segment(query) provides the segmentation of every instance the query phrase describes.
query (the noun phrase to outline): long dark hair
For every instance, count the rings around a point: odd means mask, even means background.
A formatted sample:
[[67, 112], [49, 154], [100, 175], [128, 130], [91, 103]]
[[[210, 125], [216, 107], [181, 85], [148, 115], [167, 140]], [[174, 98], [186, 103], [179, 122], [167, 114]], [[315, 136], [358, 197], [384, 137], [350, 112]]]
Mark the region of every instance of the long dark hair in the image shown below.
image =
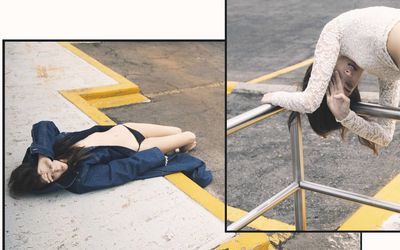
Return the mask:
[[[311, 113], [306, 114], [309, 121], [310, 125], [314, 132], [321, 136], [325, 138], [332, 131], [340, 129], [341, 131], [341, 137], [343, 141], [347, 132], [347, 128], [343, 127], [341, 123], [337, 122], [334, 116], [330, 110], [327, 104], [327, 99], [325, 94], [324, 97], [318, 109]], [[378, 150], [376, 144], [363, 138], [358, 135], [359, 142], [363, 145], [368, 147], [373, 150], [374, 154], [378, 156]], [[349, 97], [350, 101], [350, 105], [354, 104], [361, 101], [361, 97], [357, 86], [352, 92]], [[303, 92], [308, 85], [309, 80], [311, 75], [313, 63], [308, 68], [304, 77], [302, 87]], [[299, 114], [296, 112], [291, 112], [289, 118], [288, 123], [289, 129], [292, 122]]]
[[[11, 196], [15, 198], [15, 197], [24, 195], [33, 191], [42, 189], [52, 184], [45, 183], [41, 180], [41, 176], [37, 172], [37, 167], [38, 162], [32, 160], [24, 162], [12, 171], [8, 184]], [[67, 135], [62, 139], [57, 141], [53, 146], [54, 153], [55, 155], [54, 160], [67, 160], [68, 170], [66, 171], [73, 171], [76, 167], [79, 162], [89, 157], [89, 153], [87, 148], [75, 146], [76, 139], [72, 132], [72, 135]], [[64, 177], [62, 175], [60, 178]]]

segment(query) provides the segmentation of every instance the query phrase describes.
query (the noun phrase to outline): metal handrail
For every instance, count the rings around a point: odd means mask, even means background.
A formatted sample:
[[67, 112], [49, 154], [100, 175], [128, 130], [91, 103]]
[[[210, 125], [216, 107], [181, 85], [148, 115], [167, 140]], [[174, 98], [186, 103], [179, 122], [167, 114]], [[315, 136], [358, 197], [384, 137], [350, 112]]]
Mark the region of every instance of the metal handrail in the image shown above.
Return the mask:
[[[292, 195], [294, 195], [295, 219], [296, 230], [306, 230], [307, 226], [306, 219], [305, 190], [317, 192], [327, 195], [360, 203], [391, 211], [400, 213], [400, 204], [398, 204], [355, 193], [310, 182], [304, 180], [304, 168], [301, 121], [299, 114], [292, 122], [290, 128], [292, 156], [293, 176], [293, 183], [263, 203], [235, 222], [228, 226], [227, 231], [236, 231], [241, 229]], [[267, 118], [284, 110], [283, 108], [278, 107], [268, 104], [263, 105], [232, 118], [227, 121], [227, 136], [237, 131]], [[360, 115], [364, 115], [391, 119], [400, 120], [400, 110], [399, 108], [359, 102], [351, 106], [351, 109]]]
[[232, 118], [227, 121], [227, 135], [229, 135], [238, 131], [239, 130], [265, 119], [278, 113], [284, 110], [283, 108], [275, 106], [269, 104], [265, 104], [250, 110]]

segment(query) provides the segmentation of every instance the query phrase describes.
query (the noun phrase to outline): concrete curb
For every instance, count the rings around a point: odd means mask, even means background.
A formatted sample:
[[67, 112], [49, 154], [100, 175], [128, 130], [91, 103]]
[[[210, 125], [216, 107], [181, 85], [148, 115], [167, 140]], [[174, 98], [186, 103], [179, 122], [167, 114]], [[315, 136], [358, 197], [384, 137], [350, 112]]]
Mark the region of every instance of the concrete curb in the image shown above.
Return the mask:
[[[232, 89], [231, 93], [235, 93], [239, 94], [243, 93], [248, 94], [263, 94], [271, 92], [279, 91], [283, 91], [292, 92], [299, 91], [299, 87], [297, 86], [290, 85], [274, 84], [266, 84], [268, 83], [262, 84], [251, 84], [243, 82], [235, 82], [236, 84]], [[368, 102], [378, 102], [379, 100], [379, 93], [375, 92], [360, 92], [362, 100]]]

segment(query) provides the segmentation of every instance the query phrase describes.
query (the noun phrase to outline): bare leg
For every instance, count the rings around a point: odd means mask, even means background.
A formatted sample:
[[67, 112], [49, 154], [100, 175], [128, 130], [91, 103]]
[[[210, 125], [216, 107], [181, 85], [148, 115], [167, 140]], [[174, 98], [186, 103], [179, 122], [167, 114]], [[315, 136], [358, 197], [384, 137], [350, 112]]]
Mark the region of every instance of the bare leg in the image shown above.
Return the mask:
[[160, 137], [182, 133], [182, 131], [180, 128], [176, 127], [159, 125], [142, 123], [125, 123], [123, 124], [141, 133], [145, 138], [156, 137]]
[[182, 133], [160, 137], [153, 137], [147, 138], [141, 143], [139, 152], [140, 151], [154, 147], [158, 147], [163, 153], [167, 153], [172, 151], [178, 148], [193, 144], [194, 143], [196, 138], [194, 133], [190, 132], [184, 132]]

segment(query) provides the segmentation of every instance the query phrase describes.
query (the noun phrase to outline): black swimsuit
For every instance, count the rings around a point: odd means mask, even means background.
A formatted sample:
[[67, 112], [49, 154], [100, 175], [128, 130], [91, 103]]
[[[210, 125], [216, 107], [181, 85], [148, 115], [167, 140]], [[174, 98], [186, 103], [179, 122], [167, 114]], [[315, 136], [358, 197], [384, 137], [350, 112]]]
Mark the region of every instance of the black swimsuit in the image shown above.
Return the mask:
[[131, 132], [136, 139], [139, 145], [139, 146], [137, 151], [139, 151], [141, 143], [144, 141], [145, 137], [139, 132], [138, 131], [131, 128], [122, 124], [125, 127]]

